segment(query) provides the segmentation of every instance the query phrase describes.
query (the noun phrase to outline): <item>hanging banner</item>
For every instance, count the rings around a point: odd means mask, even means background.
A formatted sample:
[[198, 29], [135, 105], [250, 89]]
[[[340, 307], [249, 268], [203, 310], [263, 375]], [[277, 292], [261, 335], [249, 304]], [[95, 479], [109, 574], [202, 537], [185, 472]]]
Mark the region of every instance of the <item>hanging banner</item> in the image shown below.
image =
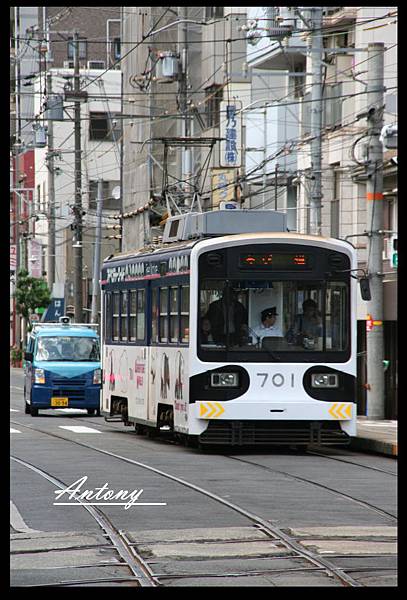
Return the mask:
[[211, 186], [212, 194], [212, 207], [218, 207], [221, 202], [229, 202], [235, 200], [235, 169], [212, 169], [212, 182]]
[[29, 273], [32, 277], [41, 278], [42, 276], [42, 243], [35, 239], [33, 239], [28, 241], [28, 267]]
[[10, 245], [10, 271], [15, 271], [16, 269], [17, 251], [17, 247], [15, 244], [11, 244], [13, 245]]
[[225, 101], [220, 103], [220, 137], [223, 138], [220, 143], [220, 163], [221, 167], [240, 167], [242, 162], [242, 120], [241, 111], [242, 105], [241, 101], [234, 101]]

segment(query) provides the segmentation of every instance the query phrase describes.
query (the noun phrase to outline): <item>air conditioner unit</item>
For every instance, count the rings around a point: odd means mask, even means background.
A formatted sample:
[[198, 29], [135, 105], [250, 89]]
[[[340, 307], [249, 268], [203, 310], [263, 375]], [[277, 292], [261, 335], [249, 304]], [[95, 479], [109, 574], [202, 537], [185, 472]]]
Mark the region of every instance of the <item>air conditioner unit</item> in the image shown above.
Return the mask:
[[69, 68], [73, 69], [74, 67], [74, 61], [64, 61], [63, 63], [63, 67], [65, 68]]
[[88, 69], [105, 69], [105, 61], [99, 60], [101, 61], [88, 61], [87, 65]]

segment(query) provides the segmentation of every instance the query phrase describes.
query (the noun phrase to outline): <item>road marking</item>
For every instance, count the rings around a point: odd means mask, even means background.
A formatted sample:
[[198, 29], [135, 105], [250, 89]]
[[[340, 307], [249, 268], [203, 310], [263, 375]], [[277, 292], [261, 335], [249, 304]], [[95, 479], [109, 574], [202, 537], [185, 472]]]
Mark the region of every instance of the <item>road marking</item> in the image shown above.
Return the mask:
[[13, 529], [21, 533], [39, 533], [39, 530], [31, 529], [24, 521], [20, 513], [14, 503], [10, 499], [10, 524]]
[[10, 408], [10, 412], [20, 412], [20, 411], [16, 409]]
[[83, 426], [58, 426], [61, 428], [69, 430], [75, 433], [101, 433], [100, 431], [95, 429]]
[[13, 389], [15, 389], [23, 391], [24, 389], [23, 387], [13, 386], [10, 387]]
[[10, 429], [10, 434], [13, 433], [21, 433], [21, 431], [11, 428]]

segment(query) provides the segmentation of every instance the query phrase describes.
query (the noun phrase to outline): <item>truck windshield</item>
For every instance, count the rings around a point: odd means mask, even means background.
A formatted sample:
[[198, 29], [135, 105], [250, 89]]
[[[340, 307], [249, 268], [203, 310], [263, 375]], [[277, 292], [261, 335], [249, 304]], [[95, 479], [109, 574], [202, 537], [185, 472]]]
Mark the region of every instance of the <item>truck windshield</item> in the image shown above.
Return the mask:
[[35, 360], [42, 361], [90, 361], [92, 362], [100, 360], [99, 342], [97, 338], [87, 337], [71, 336], [45, 337], [38, 338]]

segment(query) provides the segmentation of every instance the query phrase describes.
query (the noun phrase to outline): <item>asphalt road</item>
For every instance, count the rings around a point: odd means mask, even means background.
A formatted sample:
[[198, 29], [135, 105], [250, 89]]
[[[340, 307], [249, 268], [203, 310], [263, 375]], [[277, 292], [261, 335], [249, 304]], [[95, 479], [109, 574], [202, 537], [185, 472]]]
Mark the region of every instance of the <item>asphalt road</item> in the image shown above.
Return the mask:
[[[23, 372], [12, 368], [10, 421], [11, 453], [11, 586], [136, 586], [143, 585], [204, 587], [209, 586], [396, 586], [397, 463], [395, 459], [334, 449], [317, 454], [301, 454], [282, 449], [259, 451], [236, 450], [205, 453], [178, 445], [167, 439], [158, 440], [136, 435], [134, 429], [77, 411], [62, 410], [42, 411], [34, 418], [24, 413]], [[80, 492], [102, 489], [92, 502], [106, 502], [96, 508], [107, 517], [121, 539], [114, 546], [114, 535], [101, 525], [90, 512], [66, 493], [58, 499], [56, 491], [65, 489], [76, 482], [81, 483]], [[124, 491], [133, 492], [134, 504], [127, 509], [122, 503]], [[134, 553], [138, 562], [136, 566], [130, 564], [126, 552]], [[119, 498], [100, 498], [108, 491]], [[70, 502], [69, 506], [55, 505], [55, 501]]]

